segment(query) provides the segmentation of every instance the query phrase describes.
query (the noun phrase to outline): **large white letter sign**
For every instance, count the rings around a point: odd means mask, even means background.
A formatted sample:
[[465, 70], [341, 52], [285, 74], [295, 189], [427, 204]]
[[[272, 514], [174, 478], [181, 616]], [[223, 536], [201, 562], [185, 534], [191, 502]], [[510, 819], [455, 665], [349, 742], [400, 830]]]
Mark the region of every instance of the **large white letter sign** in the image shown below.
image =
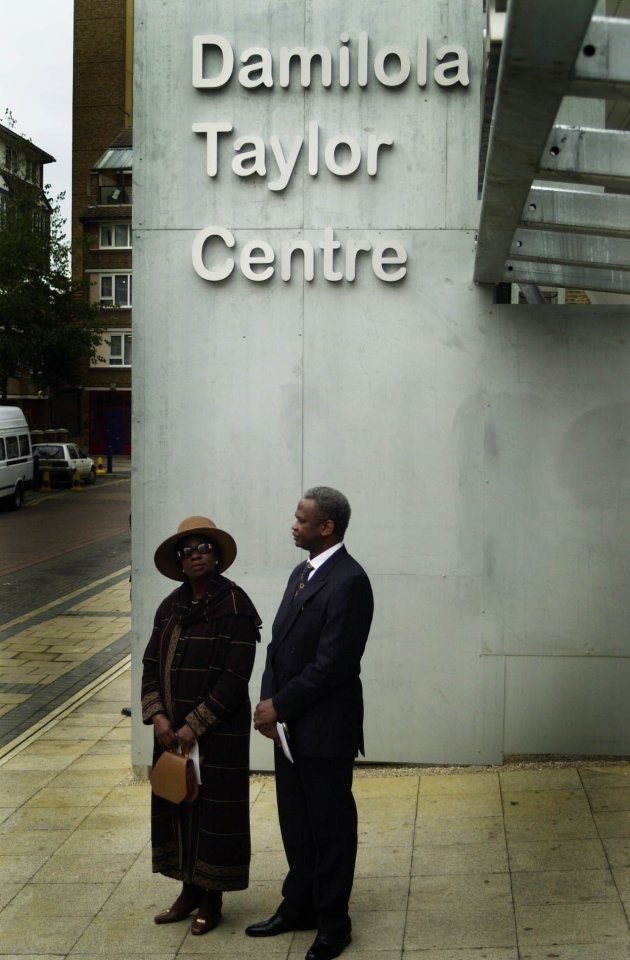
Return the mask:
[[[399, 86], [405, 83], [411, 71], [411, 61], [408, 53], [402, 46], [393, 44], [382, 48], [376, 53], [373, 66], [375, 75], [378, 81], [385, 86]], [[389, 57], [398, 61], [398, 69], [391, 75], [386, 72], [385, 65]]]
[[[266, 164], [265, 160], [266, 154], [264, 141], [259, 137], [253, 135], [248, 138], [244, 137], [238, 137], [234, 144], [234, 149], [238, 152], [232, 161], [232, 169], [235, 174], [240, 177], [245, 177], [256, 174], [262, 177], [266, 176]], [[251, 144], [252, 150], [244, 151], [242, 148]]]
[[[468, 53], [461, 45], [449, 45], [440, 47], [435, 56], [441, 63], [434, 69], [434, 78], [437, 84], [443, 87], [452, 86], [459, 82], [462, 86], [469, 86]], [[444, 59], [451, 54], [455, 54], [454, 58]]]
[[[355, 172], [358, 168], [361, 162], [361, 149], [357, 139], [343, 134], [332, 138], [327, 142], [325, 150], [325, 163], [330, 172], [338, 176], [347, 176]], [[344, 146], [348, 148], [350, 156], [345, 165], [337, 162], [336, 155], [337, 147]]]
[[217, 175], [218, 161], [218, 133], [230, 133], [233, 128], [232, 124], [228, 122], [220, 122], [216, 123], [209, 122], [205, 123], [193, 123], [192, 128], [193, 132], [207, 135], [207, 172], [208, 176], [213, 177]]
[[235, 240], [233, 234], [228, 230], [219, 226], [210, 226], [198, 232], [194, 239], [192, 249], [192, 263], [196, 273], [203, 279], [214, 282], [226, 279], [232, 272], [235, 266], [234, 261], [231, 257], [226, 258], [222, 267], [210, 270], [206, 267], [203, 258], [204, 246], [211, 237], [219, 237], [227, 247], [231, 248], [235, 246]]
[[241, 60], [244, 65], [240, 70], [238, 76], [240, 84], [247, 89], [253, 89], [260, 86], [273, 87], [273, 61], [270, 53], [265, 47], [251, 47], [241, 53]]
[[[319, 246], [322, 250], [321, 271], [324, 280], [335, 283], [345, 280], [351, 282], [356, 279], [358, 254], [370, 254], [371, 244], [365, 240], [356, 241], [351, 237], [346, 238], [345, 260], [341, 241], [335, 238], [333, 226], [325, 226]], [[214, 225], [198, 232], [193, 242], [192, 261], [195, 271], [202, 279], [212, 282], [226, 280], [232, 273], [236, 265], [235, 260], [229, 257], [217, 265], [208, 266], [204, 260], [204, 252], [208, 260], [211, 255], [204, 250], [208, 240], [217, 239], [229, 248], [236, 247], [235, 237], [228, 229]], [[270, 280], [275, 272], [276, 253], [270, 243], [262, 239], [252, 239], [244, 244], [238, 258], [238, 265], [243, 276], [249, 281], [258, 282]], [[371, 259], [372, 270], [377, 279], [393, 284], [403, 279], [406, 274], [407, 253], [403, 245], [395, 241], [386, 241], [374, 247]], [[303, 277], [305, 281], [311, 282], [314, 276], [315, 256], [313, 246], [308, 240], [282, 240], [280, 258], [280, 278], [286, 282], [292, 279], [292, 255], [299, 251], [303, 258]]]
[[[400, 243], [391, 241], [374, 247], [372, 258], [372, 266], [375, 276], [384, 282], [397, 282], [403, 278], [406, 274], [406, 269], [403, 265], [397, 270], [389, 272], [384, 269], [385, 266], [389, 266], [403, 264], [407, 263], [407, 254], [405, 249]], [[393, 251], [395, 255], [391, 256], [386, 255], [387, 251]]]
[[311, 70], [313, 58], [319, 58], [321, 65], [321, 81], [323, 87], [330, 87], [332, 82], [332, 59], [330, 49], [321, 46], [310, 50], [303, 47], [297, 47], [290, 49], [284, 46], [280, 50], [280, 65], [279, 70], [280, 86], [287, 89], [290, 84], [290, 68], [292, 59], [297, 58], [300, 62], [300, 80], [302, 87], [309, 88], [311, 81]]
[[262, 265], [273, 264], [275, 259], [275, 255], [272, 247], [265, 241], [259, 240], [255, 240], [246, 243], [243, 247], [240, 257], [240, 265], [242, 273], [247, 279], [258, 282], [267, 280], [273, 275], [274, 270], [273, 266], [266, 266], [264, 270], [258, 271], [252, 269], [253, 266]]
[[[222, 87], [230, 78], [234, 67], [234, 54], [230, 43], [224, 38], [218, 35], [198, 35], [193, 37], [192, 62], [192, 85], [198, 89]], [[222, 56], [222, 68], [216, 77], [204, 77], [204, 51], [205, 47], [218, 47]]]

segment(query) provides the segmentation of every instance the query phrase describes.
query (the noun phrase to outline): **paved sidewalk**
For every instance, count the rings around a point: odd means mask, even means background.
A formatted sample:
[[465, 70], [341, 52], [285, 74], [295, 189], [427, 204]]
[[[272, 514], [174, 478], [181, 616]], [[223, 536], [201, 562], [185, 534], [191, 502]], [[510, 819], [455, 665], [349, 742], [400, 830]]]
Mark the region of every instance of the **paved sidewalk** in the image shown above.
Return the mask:
[[[410, 770], [401, 775], [374, 776], [360, 769], [355, 783], [360, 819], [360, 844], [352, 906], [355, 939], [343, 956], [364, 960], [623, 960], [630, 958], [630, 764], [582, 764], [573, 766], [446, 773]], [[177, 884], [150, 873], [148, 784], [134, 780], [130, 764], [130, 721], [120, 713], [130, 700], [130, 670], [125, 663], [13, 749], [0, 754], [0, 957], [50, 960], [54, 957], [171, 960], [211, 956], [216, 960], [303, 958], [313, 934], [302, 932], [258, 941], [243, 936], [244, 925], [270, 915], [276, 907], [285, 866], [275, 812], [273, 777], [253, 775], [251, 784], [253, 857], [249, 891], [226, 895], [223, 922], [205, 937], [191, 937], [188, 922], [157, 927], [151, 917], [175, 899]]]
[[6, 746], [36, 721], [42, 721], [55, 709], [62, 707], [88, 684], [94, 681], [130, 652], [130, 622], [129, 567], [125, 567], [44, 604], [0, 625], [0, 747]]

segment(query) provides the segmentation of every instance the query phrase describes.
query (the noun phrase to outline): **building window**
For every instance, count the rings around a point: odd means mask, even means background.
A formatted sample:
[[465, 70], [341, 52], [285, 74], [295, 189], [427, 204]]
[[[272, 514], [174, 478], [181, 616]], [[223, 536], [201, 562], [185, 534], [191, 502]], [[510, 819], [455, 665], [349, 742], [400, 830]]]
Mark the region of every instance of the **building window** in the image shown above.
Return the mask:
[[130, 308], [132, 305], [132, 278], [131, 274], [104, 274], [100, 276], [100, 300], [102, 305], [121, 308]]
[[104, 223], [100, 225], [100, 248], [129, 248], [132, 246], [131, 237], [131, 223]]
[[48, 235], [49, 219], [48, 214], [42, 210], [35, 210], [32, 215], [32, 222], [33, 232], [37, 234]]
[[130, 329], [111, 328], [105, 333], [96, 357], [89, 363], [92, 368], [119, 367], [132, 367], [132, 334]]
[[110, 332], [109, 337], [110, 350], [109, 357], [109, 365], [130, 367], [132, 360], [132, 337], [130, 332], [118, 331], [120, 332]]
[[131, 204], [132, 200], [132, 176], [130, 172], [126, 173], [121, 171], [110, 173], [102, 173], [99, 177], [99, 203], [102, 205], [112, 205]]
[[40, 186], [40, 164], [36, 161], [27, 159], [26, 164], [26, 179], [35, 184]]
[[19, 164], [18, 151], [7, 145], [5, 147], [5, 168], [9, 171], [17, 174], [19, 170]]

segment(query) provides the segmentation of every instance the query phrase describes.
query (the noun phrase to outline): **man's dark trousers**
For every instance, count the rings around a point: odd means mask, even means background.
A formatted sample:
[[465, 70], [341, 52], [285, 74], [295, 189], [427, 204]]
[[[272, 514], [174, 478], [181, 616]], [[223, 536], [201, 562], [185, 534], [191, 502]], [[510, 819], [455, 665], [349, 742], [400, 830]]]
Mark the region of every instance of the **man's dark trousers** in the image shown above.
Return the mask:
[[289, 870], [283, 885], [283, 901], [278, 912], [288, 918], [312, 919], [320, 934], [336, 939], [350, 931], [351, 923], [348, 914], [348, 905], [352, 888], [357, 848], [357, 811], [352, 791], [353, 759], [296, 757], [293, 765], [277, 747], [275, 761], [279, 819]]

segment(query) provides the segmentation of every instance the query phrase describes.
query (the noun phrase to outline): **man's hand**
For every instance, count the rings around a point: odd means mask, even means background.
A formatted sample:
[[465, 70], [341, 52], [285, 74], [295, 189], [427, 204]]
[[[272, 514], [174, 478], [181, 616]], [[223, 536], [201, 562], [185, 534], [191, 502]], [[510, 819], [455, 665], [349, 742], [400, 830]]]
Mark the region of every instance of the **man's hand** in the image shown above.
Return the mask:
[[267, 699], [259, 702], [254, 711], [253, 720], [255, 729], [259, 730], [268, 736], [271, 734], [263, 732], [262, 728], [271, 725], [275, 726], [278, 719], [278, 715], [274, 707], [272, 699]]
[[279, 744], [280, 740], [277, 731], [277, 723], [273, 722], [275, 723], [263, 724], [257, 727], [259, 733], [268, 738], [272, 739], [275, 743]]

